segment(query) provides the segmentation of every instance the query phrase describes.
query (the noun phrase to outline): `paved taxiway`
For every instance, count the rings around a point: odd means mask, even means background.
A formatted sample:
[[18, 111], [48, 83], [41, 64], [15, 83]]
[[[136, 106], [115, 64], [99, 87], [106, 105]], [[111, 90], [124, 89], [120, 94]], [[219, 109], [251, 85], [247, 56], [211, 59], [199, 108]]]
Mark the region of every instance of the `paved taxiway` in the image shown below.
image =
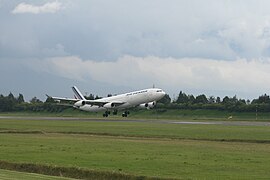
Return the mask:
[[149, 123], [170, 124], [180, 124], [201, 125], [214, 125], [235, 126], [270, 126], [270, 122], [247, 121], [205, 121], [207, 120], [201, 121], [190, 121], [170, 120], [164, 120], [158, 119], [154, 120], [134, 119], [124, 119], [126, 118], [120, 119], [106, 119], [90, 118], [70, 117], [37, 117], [29, 116], [31, 117], [21, 116], [0, 116], [0, 120], [3, 119], [27, 120], [51, 120], [80, 121], [107, 122], [128, 122], [145, 123]]

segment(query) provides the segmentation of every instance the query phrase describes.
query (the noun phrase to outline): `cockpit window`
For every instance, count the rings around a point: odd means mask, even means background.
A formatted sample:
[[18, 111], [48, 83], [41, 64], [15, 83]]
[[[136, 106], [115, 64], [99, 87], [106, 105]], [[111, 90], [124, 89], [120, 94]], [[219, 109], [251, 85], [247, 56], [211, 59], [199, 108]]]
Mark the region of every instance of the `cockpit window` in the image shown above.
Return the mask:
[[162, 92], [162, 90], [158, 90], [155, 92]]

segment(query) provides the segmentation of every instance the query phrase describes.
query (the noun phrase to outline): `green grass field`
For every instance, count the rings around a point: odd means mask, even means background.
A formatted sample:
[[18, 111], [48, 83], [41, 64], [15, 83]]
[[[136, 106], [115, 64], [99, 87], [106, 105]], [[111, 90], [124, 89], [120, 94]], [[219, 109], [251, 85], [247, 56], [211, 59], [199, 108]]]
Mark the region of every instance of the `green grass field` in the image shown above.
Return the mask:
[[[162, 110], [160, 109], [153, 109], [151, 110], [132, 110], [128, 118], [130, 119], [134, 118], [147, 119], [161, 119], [172, 120], [170, 119], [177, 120], [227, 120], [231, 116], [233, 117], [232, 120], [236, 120], [249, 121], [249, 120], [256, 121], [256, 120], [261, 121], [270, 121], [270, 112], [258, 112], [256, 117], [256, 112], [233, 112], [214, 110], [209, 110], [199, 109], [195, 110], [175, 109]], [[68, 109], [64, 111], [56, 113], [46, 112], [18, 112], [4, 113], [0, 113], [0, 115], [17, 116], [56, 116], [75, 117], [73, 116], [79, 117], [83, 117], [102, 118], [102, 112], [96, 113], [81, 111], [74, 109]], [[111, 116], [108, 118], [122, 118], [120, 111], [117, 116]]]
[[212, 125], [167, 124], [151, 123], [119, 122], [100, 122], [63, 120], [59, 121], [49, 120], [30, 120], [0, 119], [0, 159], [8, 162], [41, 164], [65, 167], [74, 167], [109, 172], [116, 172], [133, 175], [168, 178], [189, 179], [270, 179], [270, 130], [269, 126], [234, 126]]

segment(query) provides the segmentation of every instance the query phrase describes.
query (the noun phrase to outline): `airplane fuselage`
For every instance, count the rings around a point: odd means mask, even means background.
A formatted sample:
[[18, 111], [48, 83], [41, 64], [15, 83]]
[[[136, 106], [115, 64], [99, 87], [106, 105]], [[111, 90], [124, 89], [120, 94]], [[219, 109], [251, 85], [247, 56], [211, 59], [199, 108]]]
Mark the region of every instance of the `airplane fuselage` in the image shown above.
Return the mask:
[[118, 95], [95, 100], [98, 102], [125, 102], [125, 103], [116, 107], [113, 107], [107, 108], [103, 106], [92, 105], [86, 104], [83, 106], [77, 107], [81, 110], [93, 112], [103, 111], [117, 109], [122, 110], [120, 109], [125, 109], [129, 108], [134, 107], [140, 104], [151, 102], [160, 100], [165, 94], [165, 92], [160, 89], [156, 88], [149, 88], [151, 89], [146, 89], [132, 92]]

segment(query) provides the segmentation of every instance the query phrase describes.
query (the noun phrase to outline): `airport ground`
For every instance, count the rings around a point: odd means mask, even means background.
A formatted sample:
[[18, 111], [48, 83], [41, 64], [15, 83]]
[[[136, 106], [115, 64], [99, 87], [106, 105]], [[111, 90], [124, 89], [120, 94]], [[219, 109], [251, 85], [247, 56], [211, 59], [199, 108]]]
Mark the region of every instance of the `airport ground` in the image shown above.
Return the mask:
[[[102, 180], [111, 177], [126, 179], [147, 178], [157, 177], [162, 178], [191, 179], [270, 179], [270, 117], [265, 114], [261, 120], [244, 117], [248, 115], [234, 115], [233, 119], [228, 120], [226, 117], [231, 114], [217, 115], [213, 113], [202, 114], [198, 112], [194, 115], [186, 114], [177, 118], [167, 118], [160, 115], [143, 117], [136, 114], [127, 119], [112, 117], [104, 120], [97, 115], [93, 115], [89, 118], [83, 114], [78, 116], [66, 113], [68, 117], [61, 115], [53, 114], [5, 113], [0, 114], [0, 163], [1, 169], [16, 170], [12, 171], [0, 170], [4, 179], [16, 179], [16, 176], [23, 176], [27, 179], [38, 179], [40, 175], [27, 173], [39, 166], [43, 167], [43, 171], [37, 168], [38, 173], [52, 175], [44, 166], [48, 168], [59, 167], [61, 171], [53, 175], [60, 175], [72, 178], [90, 178], [96, 171]], [[79, 172], [83, 170], [90, 173], [84, 173], [86, 177], [78, 176], [72, 176], [65, 172], [71, 169]], [[58, 177], [46, 176], [39, 179], [54, 178]], [[17, 171], [27, 171], [19, 175]], [[16, 164], [12, 166], [8, 163]]]

